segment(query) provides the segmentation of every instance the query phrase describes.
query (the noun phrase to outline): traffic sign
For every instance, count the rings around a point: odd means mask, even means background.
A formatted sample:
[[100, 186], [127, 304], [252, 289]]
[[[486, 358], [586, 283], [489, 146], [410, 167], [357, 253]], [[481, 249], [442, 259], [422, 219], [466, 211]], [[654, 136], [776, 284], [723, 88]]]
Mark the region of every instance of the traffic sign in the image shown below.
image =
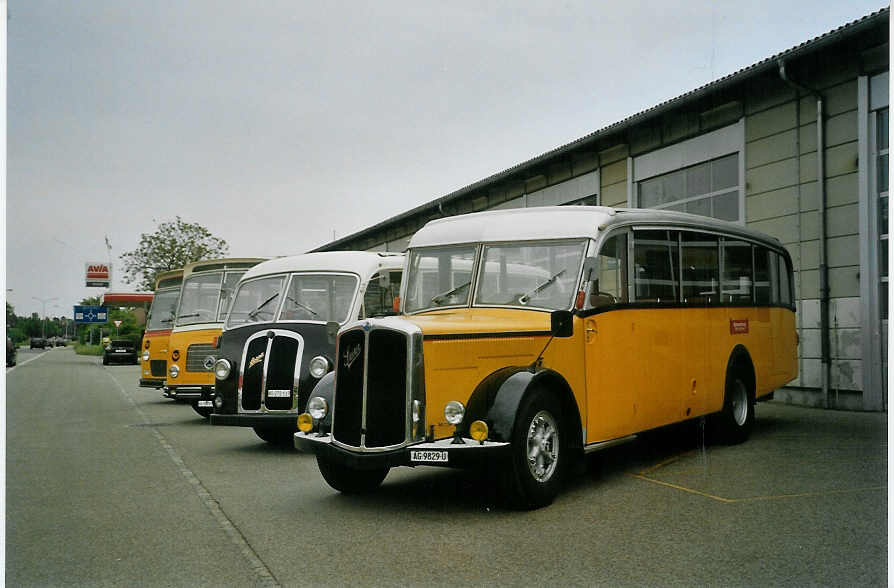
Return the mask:
[[106, 306], [74, 306], [74, 322], [78, 324], [104, 323], [108, 323], [108, 311]]

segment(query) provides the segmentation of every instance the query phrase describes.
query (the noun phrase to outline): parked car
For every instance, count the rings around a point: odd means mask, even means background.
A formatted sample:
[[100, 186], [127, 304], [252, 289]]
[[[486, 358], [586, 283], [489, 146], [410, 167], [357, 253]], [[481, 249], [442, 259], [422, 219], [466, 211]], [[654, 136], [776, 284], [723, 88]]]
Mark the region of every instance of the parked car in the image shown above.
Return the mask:
[[47, 340], [43, 338], [37, 337], [32, 337], [30, 340], [30, 349], [38, 348], [45, 349], [47, 345]]
[[66, 346], [67, 344], [65, 338], [61, 337], [56, 337], [54, 341], [54, 346], [58, 347], [61, 346]]
[[10, 337], [7, 337], [6, 342], [6, 363], [7, 367], [14, 366], [16, 365], [17, 346]]
[[137, 347], [134, 341], [119, 339], [113, 339], [105, 346], [102, 361], [103, 365], [107, 365], [113, 362], [137, 364], [138, 360]]

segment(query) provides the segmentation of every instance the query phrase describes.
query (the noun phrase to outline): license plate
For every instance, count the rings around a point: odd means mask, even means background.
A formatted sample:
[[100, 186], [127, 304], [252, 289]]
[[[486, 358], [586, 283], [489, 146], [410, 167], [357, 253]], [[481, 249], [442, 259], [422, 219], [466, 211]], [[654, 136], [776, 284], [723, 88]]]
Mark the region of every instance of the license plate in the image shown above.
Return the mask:
[[201, 408], [212, 408], [213, 405], [211, 400], [199, 400], [198, 403], [198, 407]]
[[115, 353], [128, 353], [128, 351], [127, 350], [117, 349], [119, 350], [115, 350]]
[[411, 461], [416, 462], [448, 462], [448, 452], [441, 450], [411, 450]]
[[289, 398], [292, 392], [288, 389], [271, 389], [267, 391], [267, 398]]

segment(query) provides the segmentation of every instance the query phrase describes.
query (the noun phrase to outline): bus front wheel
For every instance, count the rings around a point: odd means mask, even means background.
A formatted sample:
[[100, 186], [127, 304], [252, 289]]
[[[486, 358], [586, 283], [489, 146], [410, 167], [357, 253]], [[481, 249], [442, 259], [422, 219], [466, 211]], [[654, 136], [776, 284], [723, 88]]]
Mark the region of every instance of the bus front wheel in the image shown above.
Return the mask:
[[734, 372], [727, 375], [725, 389], [723, 410], [714, 417], [714, 430], [717, 440], [729, 445], [741, 443], [747, 440], [753, 428], [755, 419], [753, 396], [750, 392], [746, 383], [742, 376]]
[[366, 470], [357, 470], [337, 463], [317, 455], [317, 462], [320, 472], [327, 483], [333, 488], [344, 494], [361, 494], [370, 492], [379, 487], [389, 472], [389, 468], [385, 468]]
[[510, 460], [503, 475], [503, 492], [512, 507], [523, 509], [533, 509], [549, 505], [558, 493], [561, 487], [569, 454], [560, 404], [556, 398], [544, 390], [535, 390], [522, 401], [512, 435]]

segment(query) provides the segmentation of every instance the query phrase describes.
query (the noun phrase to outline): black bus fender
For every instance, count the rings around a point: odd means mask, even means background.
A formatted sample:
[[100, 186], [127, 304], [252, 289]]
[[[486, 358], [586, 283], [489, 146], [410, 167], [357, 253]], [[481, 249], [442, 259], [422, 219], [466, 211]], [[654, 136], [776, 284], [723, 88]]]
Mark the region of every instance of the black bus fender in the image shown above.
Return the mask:
[[570, 387], [562, 375], [550, 369], [538, 369], [532, 372], [529, 366], [506, 367], [493, 373], [482, 381], [470, 397], [463, 427], [466, 431], [470, 423], [477, 419], [484, 420], [490, 429], [489, 439], [496, 441], [507, 441], [511, 439], [519, 407], [526, 395], [536, 388], [546, 389], [559, 397], [565, 418], [566, 427], [570, 427], [569, 447], [581, 447], [581, 423], [578, 407]]

